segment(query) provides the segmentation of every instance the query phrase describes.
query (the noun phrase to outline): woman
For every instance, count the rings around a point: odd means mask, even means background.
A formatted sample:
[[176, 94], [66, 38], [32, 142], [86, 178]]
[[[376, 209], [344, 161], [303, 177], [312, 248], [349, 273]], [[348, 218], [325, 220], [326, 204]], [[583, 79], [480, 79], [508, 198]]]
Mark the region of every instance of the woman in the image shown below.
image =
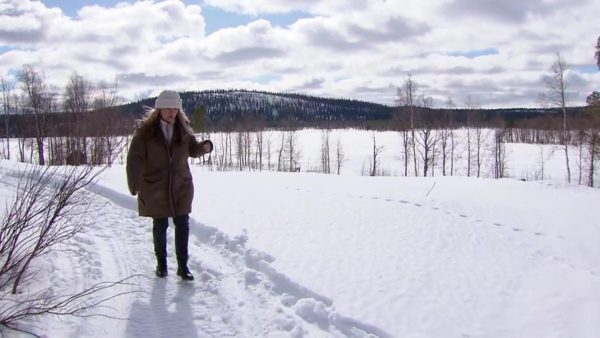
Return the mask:
[[178, 267], [177, 274], [184, 280], [194, 280], [187, 266], [188, 255], [189, 217], [194, 190], [191, 174], [188, 163], [188, 158], [201, 156], [213, 150], [213, 143], [208, 140], [199, 143], [194, 136], [187, 117], [183, 111], [181, 98], [177, 92], [165, 89], [156, 99], [154, 109], [150, 109], [139, 127], [134, 134], [128, 153], [126, 166], [128, 186], [131, 193], [137, 195], [139, 216], [153, 217], [153, 231], [154, 249], [157, 261], [156, 275], [162, 278], [167, 276], [167, 255], [166, 232], [168, 225], [168, 218], [171, 217], [175, 226], [175, 244]]

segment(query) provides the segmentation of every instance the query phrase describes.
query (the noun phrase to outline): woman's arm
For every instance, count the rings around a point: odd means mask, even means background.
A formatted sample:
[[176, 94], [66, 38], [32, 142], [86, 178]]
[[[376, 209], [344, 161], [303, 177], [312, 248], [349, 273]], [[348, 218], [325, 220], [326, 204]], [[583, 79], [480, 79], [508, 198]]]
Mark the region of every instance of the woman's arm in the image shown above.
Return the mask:
[[143, 175], [143, 170], [146, 160], [146, 152], [145, 145], [140, 134], [136, 131], [132, 139], [127, 156], [126, 170], [128, 187], [132, 195], [136, 195], [139, 191], [140, 185]]
[[189, 153], [190, 157], [199, 157], [211, 152], [212, 152], [214, 147], [212, 142], [209, 140], [205, 140], [201, 142], [198, 142], [195, 137], [196, 136], [190, 135], [189, 149]]

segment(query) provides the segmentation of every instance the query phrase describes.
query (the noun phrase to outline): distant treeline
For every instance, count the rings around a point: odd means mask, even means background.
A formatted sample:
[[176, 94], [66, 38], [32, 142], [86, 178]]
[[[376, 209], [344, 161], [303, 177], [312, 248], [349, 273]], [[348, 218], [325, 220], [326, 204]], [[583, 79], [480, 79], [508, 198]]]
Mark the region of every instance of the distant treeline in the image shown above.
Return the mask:
[[[318, 127], [323, 128], [354, 127], [376, 129], [396, 129], [403, 123], [395, 123], [407, 115], [410, 107], [396, 107], [361, 101], [345, 99], [326, 98], [297, 94], [236, 90], [216, 90], [212, 91], [192, 92], [181, 93], [184, 109], [190, 118], [207, 130], [234, 130], [258, 127], [283, 128]], [[555, 120], [563, 117], [559, 109], [539, 108], [458, 109], [430, 108], [414, 107], [419, 118], [415, 119], [417, 126], [424, 123], [451, 123], [458, 128], [476, 123], [492, 127], [500, 123], [507, 127], [518, 127], [525, 124], [528, 128], [537, 123], [542, 128], [552, 128]], [[143, 106], [152, 106], [155, 98], [150, 98], [120, 106], [124, 114], [139, 117], [144, 113]], [[573, 117], [584, 116], [586, 112], [584, 107], [568, 108], [567, 114]]]
[[[190, 92], [181, 93], [184, 109], [192, 121], [195, 129], [209, 131], [248, 130], [267, 128], [301, 128], [306, 127], [329, 128], [342, 128], [349, 127], [388, 130], [400, 130], [406, 128], [410, 113], [410, 107], [395, 107], [355, 100], [316, 97], [297, 94], [236, 90], [214, 90], [212, 91]], [[450, 126], [457, 128], [474, 125], [487, 127], [557, 129], [561, 128], [562, 114], [559, 109], [526, 108], [470, 109], [453, 109], [412, 107], [415, 127], [424, 126], [436, 128]], [[135, 121], [144, 115], [144, 106], [153, 106], [155, 98], [148, 98], [143, 100], [98, 111], [93, 111], [81, 114], [76, 119], [83, 135], [93, 136], [97, 133], [128, 134], [132, 132], [136, 125]], [[8, 128], [10, 137], [30, 137], [35, 135], [33, 115], [27, 114], [18, 114], [9, 116]], [[50, 113], [45, 116], [48, 136], [68, 135], [76, 116], [64, 113]], [[567, 114], [573, 118], [585, 117], [587, 113], [585, 107], [568, 108]], [[0, 135], [6, 135], [5, 118], [4, 114], [0, 118]]]
[[[97, 137], [110, 135], [114, 136], [130, 134], [134, 129], [136, 124], [133, 116], [123, 114], [120, 107], [113, 107], [79, 114], [73, 113], [49, 113], [42, 116], [38, 116], [38, 123], [41, 124], [40, 129], [44, 130], [43, 136], [47, 137], [72, 136], [75, 129], [77, 129], [77, 134], [82, 136]], [[8, 133], [9, 137], [36, 137], [36, 121], [34, 114], [16, 114], [9, 115], [7, 124], [5, 115], [0, 116], [0, 135], [4, 136], [7, 135], [5, 127], [8, 124]]]

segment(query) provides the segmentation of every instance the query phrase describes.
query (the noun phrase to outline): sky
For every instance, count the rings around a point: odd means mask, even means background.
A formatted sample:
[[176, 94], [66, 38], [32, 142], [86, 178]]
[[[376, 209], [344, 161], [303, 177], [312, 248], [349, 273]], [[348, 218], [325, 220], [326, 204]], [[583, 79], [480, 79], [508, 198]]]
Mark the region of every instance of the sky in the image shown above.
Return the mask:
[[566, 74], [569, 105], [584, 105], [586, 95], [600, 88], [600, 72], [595, 64], [594, 53], [599, 34], [597, 19], [600, 14], [600, 1], [580, 0], [576, 6], [569, 0], [527, 0], [517, 1], [495, 0], [301, 0], [293, 1], [277, 0], [129, 1], [60, 1], [0, 0], [0, 75], [14, 82], [23, 66], [27, 64], [44, 73], [47, 82], [62, 89], [74, 72], [94, 82], [118, 83], [119, 93], [127, 101], [153, 96], [167, 88], [181, 91], [219, 89], [242, 89], [293, 92], [327, 97], [356, 99], [392, 105], [396, 103], [397, 89], [410, 77], [418, 84], [418, 94], [433, 98], [434, 106], [443, 107], [450, 99], [458, 106], [476, 105], [482, 107], [538, 107], [544, 105], [539, 96], [547, 91], [543, 78], [552, 74], [550, 68], [559, 53], [569, 66]]

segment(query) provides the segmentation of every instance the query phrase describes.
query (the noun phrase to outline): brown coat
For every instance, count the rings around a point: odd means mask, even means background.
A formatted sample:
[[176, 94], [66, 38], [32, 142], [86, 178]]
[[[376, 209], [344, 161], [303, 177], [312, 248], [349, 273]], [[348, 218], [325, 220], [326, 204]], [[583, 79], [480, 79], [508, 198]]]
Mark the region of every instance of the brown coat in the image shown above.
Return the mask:
[[198, 157], [205, 154], [203, 144], [209, 143], [212, 152], [212, 142], [208, 140], [199, 143], [195, 137], [187, 132], [176, 121], [174, 128], [172, 141], [170, 146], [163, 135], [158, 116], [153, 118], [149, 118], [135, 131], [128, 153], [126, 166], [128, 186], [131, 193], [138, 196], [138, 212], [140, 216], [160, 218], [190, 214], [194, 192], [194, 188], [188, 162], [188, 157]]

